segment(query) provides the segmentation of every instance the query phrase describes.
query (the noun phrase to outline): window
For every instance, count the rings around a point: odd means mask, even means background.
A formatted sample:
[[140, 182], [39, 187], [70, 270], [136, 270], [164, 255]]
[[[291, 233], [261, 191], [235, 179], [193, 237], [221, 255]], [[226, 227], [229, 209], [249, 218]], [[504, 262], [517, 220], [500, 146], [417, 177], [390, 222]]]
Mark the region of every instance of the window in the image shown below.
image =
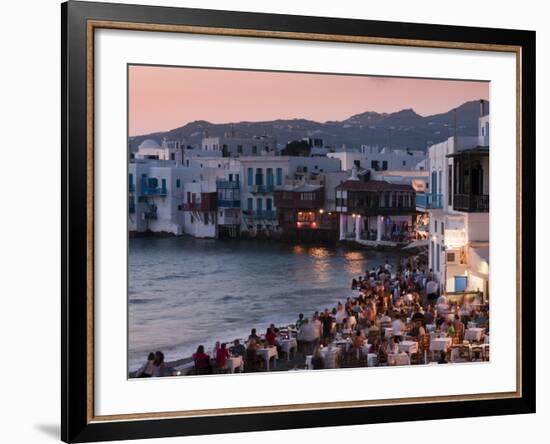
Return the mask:
[[194, 219], [193, 215], [190, 215], [190, 218], [191, 224], [194, 224]]
[[132, 190], [133, 188], [133, 175], [134, 174], [130, 173], [128, 178], [129, 186], [129, 190]]
[[257, 168], [256, 171], [256, 185], [263, 185], [263, 169], [261, 168]]
[[274, 185], [273, 168], [267, 168], [266, 173], [267, 178], [266, 178], [268, 187], [269, 186], [273, 186]]
[[235, 182], [237, 182], [238, 184], [239, 180], [239, 174], [235, 174]]
[[441, 222], [441, 234], [444, 235], [444, 222]]
[[404, 159], [402, 162], [402, 166], [406, 166], [406, 162]]
[[448, 165], [448, 178], [447, 189], [448, 205], [451, 206], [452, 204], [452, 193], [453, 195], [452, 188], [452, 183], [453, 178], [452, 171], [452, 165]]
[[252, 147], [252, 154], [257, 154], [257, 146], [255, 145], [253, 146]]
[[179, 188], [181, 187], [181, 181], [178, 177], [178, 179], [176, 179], [176, 187]]
[[276, 183], [278, 186], [282, 185], [282, 168], [277, 168], [276, 171]]
[[382, 161], [382, 170], [387, 170], [388, 168], [388, 162], [386, 161]]
[[166, 190], [166, 179], [163, 178], [161, 181], [162, 186], [161, 184], [161, 186], [162, 190]]
[[437, 243], [436, 245], [436, 271], [439, 272], [440, 270], [440, 247]]
[[240, 155], [241, 154], [243, 153], [243, 149], [242, 145], [237, 145], [237, 151]]
[[261, 213], [263, 209], [263, 199], [261, 198], [257, 198], [256, 203], [256, 210]]
[[267, 198], [266, 201], [266, 209], [267, 211], [271, 211], [272, 209], [272, 198]]
[[247, 184], [250, 186], [254, 185], [253, 184], [253, 168], [248, 168], [247, 171]]
[[248, 198], [247, 201], [247, 209], [248, 211], [252, 211], [253, 209], [253, 198]]
[[438, 171], [438, 194], [441, 194], [442, 190], [442, 170]]
[[374, 160], [372, 161], [371, 162], [371, 168], [375, 170], [376, 171], [378, 171], [379, 167], [379, 161], [375, 160]]
[[437, 220], [434, 220], [434, 225], [435, 227], [434, 232], [437, 232], [438, 230], [438, 224]]

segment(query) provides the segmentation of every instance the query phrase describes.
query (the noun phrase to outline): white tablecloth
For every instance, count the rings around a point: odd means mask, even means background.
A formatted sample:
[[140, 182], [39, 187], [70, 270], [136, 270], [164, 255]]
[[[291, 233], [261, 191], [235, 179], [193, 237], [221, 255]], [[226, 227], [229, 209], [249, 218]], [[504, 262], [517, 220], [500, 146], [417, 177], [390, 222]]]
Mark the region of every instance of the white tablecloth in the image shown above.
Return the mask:
[[418, 342], [412, 341], [401, 341], [403, 342], [399, 343], [398, 348], [400, 352], [405, 352], [410, 354], [419, 352], [418, 351]]
[[377, 366], [378, 364], [378, 355], [375, 353], [368, 353], [367, 358], [367, 366], [370, 367]]
[[228, 369], [230, 373], [235, 373], [236, 370], [239, 369], [239, 372], [243, 372], [244, 368], [244, 361], [242, 357], [240, 356], [232, 356], [234, 357], [229, 357], [226, 362], [227, 369]]
[[325, 368], [332, 369], [337, 367], [337, 357], [341, 354], [341, 349], [337, 347], [325, 347], [320, 350], [321, 357], [322, 357], [324, 361]]
[[483, 334], [485, 330], [484, 328], [470, 328], [466, 330], [464, 335], [464, 339], [470, 341], [480, 341]]
[[297, 347], [297, 341], [294, 337], [289, 339], [281, 340], [280, 342], [281, 350], [287, 355], [287, 359], [290, 359], [290, 353], [293, 349], [295, 354], [296, 353]]
[[426, 330], [427, 332], [431, 332], [436, 330], [436, 325], [434, 324], [426, 324]]
[[399, 353], [395, 354], [392, 353], [388, 354], [388, 365], [410, 365], [410, 356], [406, 353]]
[[436, 338], [431, 340], [430, 343], [430, 351], [442, 351], [446, 352], [448, 349], [452, 344], [452, 338], [448, 337], [439, 337], [441, 338]]
[[266, 363], [266, 367], [267, 371], [269, 371], [270, 361], [271, 357], [275, 359], [275, 362], [278, 358], [277, 348], [274, 346], [267, 348], [261, 348], [257, 350], [258, 355], [264, 359]]

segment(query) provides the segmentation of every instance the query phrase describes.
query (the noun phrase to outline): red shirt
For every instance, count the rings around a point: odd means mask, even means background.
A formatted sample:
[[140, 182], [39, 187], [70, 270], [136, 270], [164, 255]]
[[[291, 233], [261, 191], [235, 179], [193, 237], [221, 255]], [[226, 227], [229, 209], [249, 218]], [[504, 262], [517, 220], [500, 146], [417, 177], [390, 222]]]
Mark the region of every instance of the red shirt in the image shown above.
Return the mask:
[[194, 353], [192, 356], [193, 360], [195, 361], [195, 365], [199, 368], [203, 368], [208, 366], [209, 362], [209, 357], [207, 354], [203, 353]]
[[275, 346], [276, 344], [276, 334], [272, 331], [268, 331], [270, 332], [266, 333], [266, 340], [270, 346]]
[[227, 349], [219, 348], [216, 355], [216, 361], [219, 366], [222, 367], [224, 366], [226, 361], [229, 356], [229, 353]]

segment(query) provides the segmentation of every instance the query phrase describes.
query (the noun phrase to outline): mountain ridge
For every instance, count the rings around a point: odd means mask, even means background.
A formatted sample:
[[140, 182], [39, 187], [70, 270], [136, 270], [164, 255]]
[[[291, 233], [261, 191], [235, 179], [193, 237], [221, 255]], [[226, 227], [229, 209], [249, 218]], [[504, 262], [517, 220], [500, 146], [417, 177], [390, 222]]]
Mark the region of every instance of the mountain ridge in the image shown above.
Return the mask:
[[379, 113], [375, 111], [367, 111], [353, 115], [344, 120], [320, 122], [301, 118], [260, 121], [247, 121], [220, 123], [212, 123], [205, 120], [197, 120], [167, 131], [154, 132], [129, 138], [129, 149], [134, 152], [143, 140], [151, 138], [160, 143], [163, 139], [184, 141], [187, 145], [198, 146], [203, 136], [222, 136], [227, 133], [234, 132], [240, 137], [267, 135], [276, 137], [279, 144], [283, 145], [292, 140], [298, 140], [304, 137], [322, 137], [327, 145], [337, 149], [343, 144], [347, 147], [358, 147], [362, 144], [385, 146], [396, 148], [424, 149], [430, 144], [441, 142], [454, 133], [454, 124], [455, 118], [457, 123], [456, 133], [460, 136], [476, 136], [478, 131], [479, 101], [468, 101], [457, 107], [446, 112], [421, 117], [412, 107], [390, 113]]

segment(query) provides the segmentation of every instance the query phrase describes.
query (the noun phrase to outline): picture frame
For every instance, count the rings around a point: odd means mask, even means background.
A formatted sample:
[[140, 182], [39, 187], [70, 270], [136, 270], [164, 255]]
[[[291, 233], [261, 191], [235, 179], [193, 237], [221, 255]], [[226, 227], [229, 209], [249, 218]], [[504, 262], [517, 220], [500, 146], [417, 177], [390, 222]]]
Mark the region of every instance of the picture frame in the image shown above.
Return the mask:
[[[62, 127], [62, 296], [62, 391], [61, 434], [64, 442], [83, 442], [270, 430], [422, 420], [534, 413], [535, 409], [535, 175], [532, 167], [535, 163], [535, 32], [528, 31], [374, 21], [366, 20], [298, 16], [69, 1], [61, 5], [62, 39]], [[516, 312], [516, 390], [498, 393], [331, 402], [311, 404], [293, 404], [165, 412], [139, 412], [123, 415], [96, 415], [94, 408], [97, 382], [94, 377], [97, 352], [94, 340], [96, 322], [94, 300], [94, 293], [98, 277], [94, 272], [96, 189], [99, 177], [95, 168], [94, 140], [96, 135], [94, 97], [95, 48], [94, 33], [99, 29], [114, 29], [144, 33], [152, 32], [281, 40], [285, 42], [302, 41], [459, 50], [514, 54], [516, 58], [516, 195], [514, 200], [517, 206], [515, 242], [517, 275], [515, 284]]]

